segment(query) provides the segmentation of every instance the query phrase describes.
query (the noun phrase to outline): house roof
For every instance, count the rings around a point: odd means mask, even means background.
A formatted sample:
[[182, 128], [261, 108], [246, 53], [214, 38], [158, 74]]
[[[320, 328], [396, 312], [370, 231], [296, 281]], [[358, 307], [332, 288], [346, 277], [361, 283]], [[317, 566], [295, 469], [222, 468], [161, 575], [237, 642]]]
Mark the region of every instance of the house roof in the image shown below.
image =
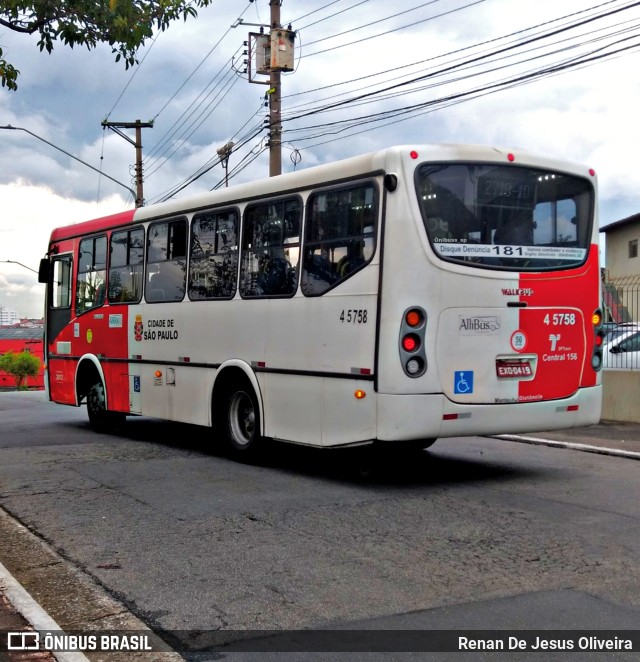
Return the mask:
[[43, 341], [43, 329], [38, 327], [34, 328], [14, 327], [0, 327], [0, 340], [36, 340]]
[[638, 213], [628, 217], [611, 223], [603, 227], [601, 227], [599, 231], [605, 233], [612, 230], [616, 230], [622, 227], [630, 225], [636, 223], [640, 223], [640, 213]]

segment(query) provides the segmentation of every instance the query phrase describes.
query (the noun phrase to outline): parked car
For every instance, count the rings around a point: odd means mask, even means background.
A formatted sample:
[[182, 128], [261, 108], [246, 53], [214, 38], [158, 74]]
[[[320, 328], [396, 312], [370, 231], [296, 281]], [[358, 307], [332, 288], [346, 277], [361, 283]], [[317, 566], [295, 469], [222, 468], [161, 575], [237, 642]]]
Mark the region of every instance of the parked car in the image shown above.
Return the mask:
[[617, 334], [605, 340], [603, 347], [603, 365], [604, 369], [616, 369], [621, 370], [636, 369], [640, 369], [640, 326], [637, 324], [625, 324]]
[[618, 323], [611, 322], [603, 324], [604, 338], [604, 343], [608, 343], [630, 330], [640, 330], [640, 324], [633, 322]]

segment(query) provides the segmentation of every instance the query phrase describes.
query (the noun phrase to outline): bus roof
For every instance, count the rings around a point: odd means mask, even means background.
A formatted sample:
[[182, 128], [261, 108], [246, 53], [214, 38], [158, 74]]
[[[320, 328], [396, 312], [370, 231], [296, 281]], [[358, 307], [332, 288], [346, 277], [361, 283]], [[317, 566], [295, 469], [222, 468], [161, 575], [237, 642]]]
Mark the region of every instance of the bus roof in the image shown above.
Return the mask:
[[135, 214], [136, 209], [131, 209], [126, 211], [78, 223], [57, 228], [52, 231], [51, 239], [51, 243], [75, 237], [99, 232], [107, 228], [115, 227], [132, 222]]
[[421, 161], [427, 160], [460, 161], [515, 161], [514, 165], [534, 162], [541, 167], [553, 168], [564, 167], [587, 175], [587, 168], [580, 164], [557, 160], [543, 154], [532, 154], [528, 150], [519, 148], [510, 149], [487, 145], [461, 144], [418, 144], [396, 146], [342, 160], [327, 163], [274, 177], [261, 179], [213, 191], [143, 207], [84, 222], [55, 229], [51, 237], [52, 242], [98, 232], [103, 230], [136, 222], [185, 213], [223, 204], [233, 204], [266, 195], [281, 195], [355, 177], [382, 173], [397, 168], [403, 159]]

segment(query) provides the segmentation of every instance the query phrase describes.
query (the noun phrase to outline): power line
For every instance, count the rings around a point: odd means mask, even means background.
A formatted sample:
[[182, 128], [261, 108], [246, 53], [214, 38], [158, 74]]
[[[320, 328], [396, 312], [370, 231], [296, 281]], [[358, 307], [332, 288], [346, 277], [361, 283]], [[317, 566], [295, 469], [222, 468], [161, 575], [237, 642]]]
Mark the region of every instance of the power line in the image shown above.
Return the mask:
[[[192, 174], [173, 187], [155, 197], [153, 201], [164, 201], [169, 199], [202, 177], [202, 176], [221, 163], [221, 159], [217, 156], [210, 159]], [[241, 136], [237, 136], [252, 120], [262, 110], [261, 106], [248, 121], [232, 136], [231, 140], [237, 140], [236, 144], [234, 145], [233, 154], [237, 154], [242, 148], [262, 133], [264, 129], [263, 122], [261, 122]], [[234, 170], [228, 175], [231, 177]]]
[[[516, 31], [497, 37], [451, 51], [416, 62], [398, 66], [387, 70], [374, 73], [320, 87], [291, 94], [284, 97], [286, 99], [347, 85], [351, 86], [350, 87], [349, 93], [354, 91], [352, 87], [354, 83], [372, 78], [376, 78], [386, 74], [418, 66], [426, 63], [431, 62], [469, 51], [517, 36], [545, 26], [550, 25], [605, 6], [618, 2], [620, 0], [607, 0], [607, 2], [553, 19]], [[348, 92], [331, 97], [327, 97], [327, 99], [347, 94]], [[304, 105], [310, 105], [316, 102], [310, 102]], [[359, 89], [368, 89], [366, 87]]]
[[[387, 86], [377, 90], [359, 95], [348, 99], [324, 106], [287, 118], [290, 121], [325, 112], [347, 105], [359, 100], [378, 95], [385, 92], [412, 84], [459, 67], [461, 65], [451, 65], [436, 72], [423, 74], [406, 81]], [[569, 27], [562, 27], [542, 35], [535, 36], [515, 44], [509, 45], [491, 53], [483, 54], [466, 61], [466, 64], [485, 60], [494, 55], [507, 52], [580, 26], [585, 25], [605, 16], [611, 16], [630, 8], [640, 5], [640, 0], [625, 7], [614, 9], [603, 15], [595, 17], [589, 17], [575, 23]]]
[[[315, 139], [329, 135], [339, 135], [352, 128], [393, 118], [394, 123], [412, 118], [425, 112], [429, 112], [474, 98], [496, 92], [502, 89], [530, 83], [543, 77], [564, 73], [572, 68], [590, 66], [597, 63], [603, 59], [618, 56], [630, 50], [640, 49], [640, 42], [609, 53], [604, 53], [561, 64], [555, 65], [473, 89], [401, 108], [349, 119], [319, 125], [314, 128], [324, 128], [323, 132], [304, 138], [296, 138], [297, 142]], [[339, 139], [336, 137], [326, 141], [307, 146], [314, 147]], [[350, 136], [365, 132], [372, 129], [365, 129], [348, 134]], [[334, 130], [326, 130], [333, 126]], [[345, 139], [343, 134], [340, 139]]]
[[[360, 89], [376, 88], [365, 93], [355, 95], [353, 89], [318, 101], [301, 104], [282, 120], [287, 123], [287, 135], [297, 142], [311, 142], [327, 136], [329, 140], [308, 145], [309, 148], [399, 122], [452, 105], [535, 81], [548, 76], [560, 75], [572, 69], [589, 67], [604, 60], [629, 54], [639, 47], [633, 41], [635, 33], [614, 43], [607, 43], [595, 50], [553, 63], [497, 81], [493, 81], [433, 99], [371, 114], [304, 127], [294, 126], [302, 119], [320, 114], [354, 109], [359, 106], [388, 100], [481, 76], [486, 77], [510, 67], [521, 67], [536, 60], [555, 57], [575, 51], [581, 46], [586, 46], [634, 32], [635, 26], [630, 20], [609, 28], [609, 33], [601, 35], [607, 28], [602, 28], [581, 34], [582, 44], [572, 43], [577, 37], [568, 37], [550, 44], [559, 47], [552, 50], [542, 43], [567, 32], [638, 6], [640, 2], [634, 2], [532, 35], [532, 30], [551, 25], [615, 4], [616, 0], [610, 1], [506, 35], [411, 64], [355, 79], [362, 80], [374, 78], [403, 69], [413, 68], [417, 65], [476, 50], [475, 55], [446, 62], [437, 69], [416, 74], [408, 73], [387, 81], [381, 86], [370, 85]], [[218, 159], [209, 161], [191, 176], [172, 188], [164, 199], [172, 197], [219, 164]], [[230, 175], [236, 175], [250, 165], [265, 150], [254, 148], [235, 165]], [[332, 90], [355, 81], [345, 81], [289, 96], [299, 96], [326, 89]], [[479, 4], [485, 0], [474, 2], [412, 24], [424, 22]], [[246, 136], [253, 141], [266, 127], [258, 125]], [[504, 42], [499, 48], [478, 52], [479, 48], [498, 42]], [[384, 35], [379, 34], [339, 46], [340, 48]], [[304, 16], [310, 15], [337, 3], [337, 0]], [[529, 35], [506, 44], [506, 40], [520, 35]], [[327, 101], [350, 95], [333, 104]], [[387, 34], [410, 26], [403, 26], [382, 34]], [[392, 17], [366, 24], [370, 26]], [[306, 111], [300, 112], [303, 106], [309, 106]], [[590, 41], [583, 41], [588, 34]]]
[[290, 21], [288, 23], [296, 24], [303, 19], [331, 6], [340, 2], [344, 0], [334, 0], [319, 8], [305, 14]]
[[[342, 44], [310, 53], [300, 55], [300, 58], [310, 57], [330, 51], [333, 51], [377, 38], [406, 29], [414, 27], [417, 25], [443, 17], [482, 3], [487, 0], [474, 0], [474, 1], [460, 7], [446, 11], [406, 25], [350, 42]], [[312, 43], [325, 42], [337, 35], [332, 35], [324, 39], [318, 40]], [[358, 27], [340, 34], [344, 34], [369, 26], [368, 25]], [[431, 0], [427, 5], [440, 0]]]
[[[340, 11], [325, 17], [314, 22], [298, 28], [298, 30], [304, 30], [308, 28], [347, 12], [371, 0], [361, 0], [355, 4], [348, 7]], [[433, 2], [436, 2], [440, 0], [430, 0]], [[329, 4], [335, 4], [334, 2]], [[316, 43], [315, 41], [310, 43]], [[309, 16], [310, 14], [305, 15]]]
[[142, 59], [133, 71], [130, 77], [119, 96], [117, 98], [113, 106], [106, 116], [104, 120], [108, 120], [111, 115], [119, 103], [129, 87], [151, 51], [157, 40], [159, 36], [159, 34], [151, 40], [151, 44], [145, 53]]
[[[228, 35], [232, 28], [230, 26], [190, 74], [177, 89], [169, 99], [162, 107], [154, 117], [155, 120], [169, 105], [197, 72], [200, 68], [218, 47], [225, 37]], [[251, 0], [247, 6], [240, 15], [239, 19], [244, 15], [251, 5], [254, 0]]]
[[[350, 104], [350, 108], [390, 99], [399, 96], [411, 94], [460, 81], [473, 77], [486, 75], [503, 69], [517, 66], [534, 60], [546, 58], [608, 39], [628, 32], [639, 25], [635, 25], [603, 35], [595, 36], [588, 40], [584, 38], [611, 28], [601, 28], [576, 36], [568, 37], [554, 43], [561, 44], [579, 39], [579, 42], [564, 46], [555, 50], [546, 50], [542, 53], [532, 54], [543, 49], [548, 49], [548, 45], [539, 45], [527, 50], [523, 54], [517, 53], [511, 53], [492, 59], [496, 63], [502, 61], [524, 56], [526, 58], [489, 68], [452, 78], [415, 87], [410, 90], [398, 90], [361, 101]], [[482, 62], [464, 63], [452, 70], [441, 73], [435, 73], [427, 80], [431, 80], [459, 71], [470, 71], [486, 64]], [[612, 27], [618, 27], [633, 22], [629, 21], [617, 24]], [[304, 104], [296, 108], [300, 108], [311, 104]], [[373, 86], [368, 86], [360, 89], [366, 89]], [[333, 97], [339, 97], [344, 95], [340, 94]]]
[[[148, 172], [147, 177], [156, 172], [165, 165], [178, 150], [185, 145], [187, 141], [210, 115], [213, 111], [217, 109], [238, 81], [238, 77], [233, 77], [227, 77], [225, 81], [220, 85], [223, 85], [218, 94], [211, 99], [198, 116], [195, 116], [195, 110], [191, 115], [192, 118], [189, 124], [184, 123], [176, 128], [169, 138], [176, 135], [175, 132], [182, 128], [182, 132], [178, 135], [175, 143], [171, 146], [167, 146], [164, 152], [155, 158]], [[159, 163], [160, 159], [169, 151], [169, 153], [163, 161]]]

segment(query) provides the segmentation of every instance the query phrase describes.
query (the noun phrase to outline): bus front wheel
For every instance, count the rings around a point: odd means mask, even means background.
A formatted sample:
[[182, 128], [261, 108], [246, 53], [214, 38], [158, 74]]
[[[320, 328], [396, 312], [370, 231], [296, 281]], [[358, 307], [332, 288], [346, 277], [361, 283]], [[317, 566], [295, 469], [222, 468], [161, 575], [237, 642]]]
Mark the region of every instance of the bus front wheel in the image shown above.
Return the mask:
[[226, 403], [225, 432], [227, 441], [232, 451], [240, 456], [248, 458], [255, 455], [260, 445], [260, 418], [258, 402], [253, 389], [248, 383], [239, 382], [230, 387]]
[[87, 394], [87, 409], [90, 425], [95, 432], [102, 433], [107, 433], [112, 432], [121, 426], [125, 419], [124, 413], [108, 411], [106, 407], [106, 398], [105, 389], [102, 381], [98, 381], [91, 386]]

